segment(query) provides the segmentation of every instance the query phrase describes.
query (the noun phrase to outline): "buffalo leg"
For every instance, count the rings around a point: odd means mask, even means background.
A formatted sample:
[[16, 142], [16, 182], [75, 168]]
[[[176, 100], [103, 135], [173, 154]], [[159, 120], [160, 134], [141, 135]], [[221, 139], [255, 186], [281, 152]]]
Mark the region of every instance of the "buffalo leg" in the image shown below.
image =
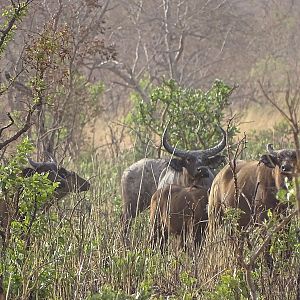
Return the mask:
[[137, 215], [147, 209], [149, 205], [145, 205], [144, 201], [139, 201], [135, 202], [129, 203], [124, 203], [123, 206], [123, 211], [121, 219], [122, 219], [122, 236], [124, 244], [127, 245], [129, 244], [129, 233], [131, 226], [133, 220], [135, 219]]
[[126, 247], [129, 246], [130, 241], [129, 238], [129, 231], [131, 226], [132, 220], [132, 218], [125, 215], [122, 215], [121, 219], [122, 223], [122, 239], [123, 243]]
[[207, 222], [201, 221], [202, 223], [198, 225], [195, 229], [195, 235], [194, 244], [196, 248], [202, 247], [200, 246], [202, 245], [204, 238], [205, 240], [206, 231], [208, 226]]
[[123, 243], [125, 246], [129, 246], [129, 236], [128, 238], [130, 228], [131, 226], [132, 220], [135, 216], [135, 209], [133, 210], [130, 208], [125, 208], [123, 211], [122, 218], [121, 216], [122, 226], [122, 237]]
[[158, 219], [157, 221], [157, 217], [156, 215], [155, 220], [151, 220], [151, 233], [150, 237], [151, 247], [154, 248], [158, 246], [159, 246], [160, 250], [163, 252], [165, 248], [165, 245], [168, 239], [168, 233], [166, 229], [163, 225]]

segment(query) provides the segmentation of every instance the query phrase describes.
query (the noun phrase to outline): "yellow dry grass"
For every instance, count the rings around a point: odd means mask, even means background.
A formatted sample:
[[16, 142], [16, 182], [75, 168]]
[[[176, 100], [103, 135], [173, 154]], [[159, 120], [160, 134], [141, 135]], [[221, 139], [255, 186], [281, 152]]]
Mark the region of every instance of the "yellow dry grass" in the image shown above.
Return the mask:
[[272, 107], [268, 106], [253, 105], [243, 110], [235, 112], [242, 117], [241, 118], [239, 127], [241, 133], [248, 132], [252, 130], [261, 131], [259, 130], [269, 129], [273, 128], [275, 124], [281, 121], [282, 117], [278, 111]]
[[[124, 129], [122, 125], [124, 117], [121, 113], [113, 117], [105, 116], [105, 118], [99, 118], [96, 122], [93, 130], [93, 126], [87, 126], [86, 132], [95, 149], [102, 149], [108, 147], [113, 147], [113, 143], [117, 141], [121, 141], [119, 145], [119, 150], [129, 149], [133, 147], [132, 142], [127, 130], [122, 130]], [[249, 134], [250, 131], [254, 130], [258, 131], [273, 128], [275, 124], [279, 122], [283, 119], [279, 112], [272, 107], [267, 105], [263, 106], [257, 104], [253, 104], [243, 109], [233, 109], [234, 113], [238, 116], [240, 133], [238, 137], [242, 136], [244, 133]]]

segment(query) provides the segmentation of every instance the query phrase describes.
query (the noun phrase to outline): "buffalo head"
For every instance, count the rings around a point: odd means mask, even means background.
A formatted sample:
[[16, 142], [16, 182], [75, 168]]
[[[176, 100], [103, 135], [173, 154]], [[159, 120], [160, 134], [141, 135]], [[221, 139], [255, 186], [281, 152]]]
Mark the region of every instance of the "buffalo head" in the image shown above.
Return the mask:
[[33, 168], [27, 168], [23, 169], [23, 175], [27, 177], [31, 176], [35, 173], [43, 174], [44, 173], [48, 173], [48, 179], [53, 182], [58, 182], [60, 185], [56, 188], [55, 195], [56, 199], [60, 199], [69, 193], [74, 192], [78, 193], [80, 192], [89, 190], [91, 184], [87, 180], [81, 177], [76, 173], [72, 171], [69, 171], [62, 167], [59, 167], [56, 162], [52, 160], [48, 162], [36, 162], [29, 158], [28, 160], [30, 164]]
[[285, 149], [277, 150], [275, 151], [272, 144], [268, 144], [266, 148], [267, 148], [268, 153], [261, 156], [260, 161], [262, 163], [266, 166], [274, 169], [274, 178], [276, 186], [278, 189], [285, 186], [284, 181], [285, 177], [289, 179], [287, 180], [291, 180], [296, 171], [297, 159], [296, 150]]
[[218, 154], [226, 147], [226, 132], [220, 127], [223, 136], [220, 142], [214, 147], [203, 150], [181, 150], [170, 145], [167, 140], [167, 131], [164, 132], [162, 139], [163, 144], [165, 149], [171, 154], [181, 159], [172, 159], [170, 163], [171, 167], [179, 171], [184, 167], [188, 172], [190, 176], [195, 177], [201, 175], [205, 178], [205, 174], [209, 175], [206, 168], [202, 167], [208, 167], [214, 169], [218, 167], [224, 160], [224, 156]]

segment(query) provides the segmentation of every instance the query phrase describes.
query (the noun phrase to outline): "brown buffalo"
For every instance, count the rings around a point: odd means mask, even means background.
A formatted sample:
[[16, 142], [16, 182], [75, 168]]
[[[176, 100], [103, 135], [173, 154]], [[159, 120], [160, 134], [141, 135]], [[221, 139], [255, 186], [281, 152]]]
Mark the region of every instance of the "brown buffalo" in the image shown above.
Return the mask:
[[285, 187], [285, 178], [291, 180], [297, 164], [296, 151], [286, 149], [275, 151], [270, 143], [267, 147], [268, 153], [261, 156], [260, 161], [236, 161], [236, 172], [238, 192], [238, 197], [235, 196], [236, 189], [234, 184], [233, 173], [231, 169], [228, 165], [223, 168], [214, 179], [209, 196], [209, 223], [213, 225], [215, 221], [219, 218], [227, 208], [239, 208], [242, 212], [239, 219], [239, 223], [242, 227], [246, 226], [250, 223], [251, 219], [256, 222], [262, 222], [267, 216], [268, 209], [274, 210], [275, 208], [282, 209], [283, 207], [276, 198], [276, 194], [278, 190]]
[[207, 167], [208, 177], [201, 177], [201, 185], [209, 189], [212, 183], [214, 176], [212, 169], [216, 168], [224, 161], [224, 157], [218, 154], [226, 147], [226, 132], [221, 128], [222, 133], [222, 139], [216, 146], [203, 150], [181, 150], [170, 145], [167, 139], [167, 132], [165, 131], [162, 138], [163, 144], [166, 150], [176, 158], [169, 159], [151, 159], [145, 158], [133, 164], [124, 171], [121, 181], [121, 190], [123, 206], [124, 236], [127, 237], [127, 232], [131, 219], [135, 218], [137, 214], [150, 206], [151, 197], [155, 191], [165, 185], [174, 184], [184, 186], [188, 186], [185, 181], [187, 177], [183, 174], [183, 170], [186, 170], [190, 177], [196, 177], [201, 171], [203, 167]]
[[183, 173], [187, 178], [186, 182], [190, 187], [185, 187], [173, 184], [169, 185], [165, 185], [162, 189], [157, 190], [152, 197], [151, 201], [150, 210], [151, 236], [151, 240], [153, 244], [159, 243], [161, 248], [165, 243], [169, 235], [171, 234], [181, 238], [181, 246], [185, 245], [188, 237], [192, 237], [195, 243], [196, 244], [200, 244], [207, 222], [207, 214], [208, 192], [207, 188], [198, 184], [201, 183], [203, 178], [207, 178], [209, 175], [209, 169], [206, 167], [202, 167], [196, 178], [191, 178], [185, 169]]

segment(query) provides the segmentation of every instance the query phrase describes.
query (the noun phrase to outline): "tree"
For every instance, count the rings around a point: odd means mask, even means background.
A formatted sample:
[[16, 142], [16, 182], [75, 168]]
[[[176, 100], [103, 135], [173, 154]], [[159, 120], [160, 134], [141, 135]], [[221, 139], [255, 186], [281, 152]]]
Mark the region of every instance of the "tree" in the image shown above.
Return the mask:
[[[3, 21], [0, 25], [1, 26], [0, 33], [0, 60], [5, 51], [9, 42], [13, 37], [15, 31], [17, 27], [17, 23], [24, 17], [28, 7], [32, 1], [28, 0], [21, 3], [19, 2], [11, 1], [11, 6], [6, 7], [2, 11]], [[29, 130], [31, 123], [31, 119], [39, 104], [38, 100], [35, 104], [31, 105], [25, 117], [25, 122], [14, 132], [9, 134], [5, 137], [2, 135], [11, 127], [15, 124], [15, 121], [11, 113], [12, 112], [7, 112], [7, 116], [10, 121], [10, 123], [1, 127], [0, 132], [0, 137], [2, 140], [0, 143], [0, 150], [1, 150], [17, 139], [23, 134]], [[14, 84], [14, 80], [10, 78], [10, 82], [6, 85], [1, 85], [0, 90], [0, 97], [8, 91], [10, 85]]]
[[[100, 99], [104, 89], [103, 83], [93, 72], [93, 68], [89, 69], [85, 67], [85, 60], [106, 60], [117, 56], [114, 47], [106, 44], [104, 40], [105, 26], [105, 15], [109, 1], [107, 1], [102, 5], [88, 1], [78, 1], [73, 6], [62, 0], [57, 7], [55, 0], [44, 3], [35, 3], [36, 19], [32, 22], [27, 21], [28, 27], [23, 30], [25, 43], [17, 43], [16, 48], [10, 48], [5, 58], [10, 61], [10, 65], [15, 62], [14, 66], [6, 70], [6, 79], [11, 82], [9, 91], [11, 98], [7, 101], [17, 110], [21, 119], [23, 116], [22, 111], [27, 110], [31, 101], [38, 102], [38, 114], [29, 133], [30, 137], [36, 141], [38, 151], [37, 156], [42, 158], [45, 152], [58, 156], [63, 157], [68, 153], [72, 155], [79, 153], [80, 149], [87, 145], [88, 137], [86, 126], [94, 126], [94, 122], [103, 110]], [[49, 21], [44, 26], [45, 18]], [[18, 41], [22, 38], [19, 34]]]

